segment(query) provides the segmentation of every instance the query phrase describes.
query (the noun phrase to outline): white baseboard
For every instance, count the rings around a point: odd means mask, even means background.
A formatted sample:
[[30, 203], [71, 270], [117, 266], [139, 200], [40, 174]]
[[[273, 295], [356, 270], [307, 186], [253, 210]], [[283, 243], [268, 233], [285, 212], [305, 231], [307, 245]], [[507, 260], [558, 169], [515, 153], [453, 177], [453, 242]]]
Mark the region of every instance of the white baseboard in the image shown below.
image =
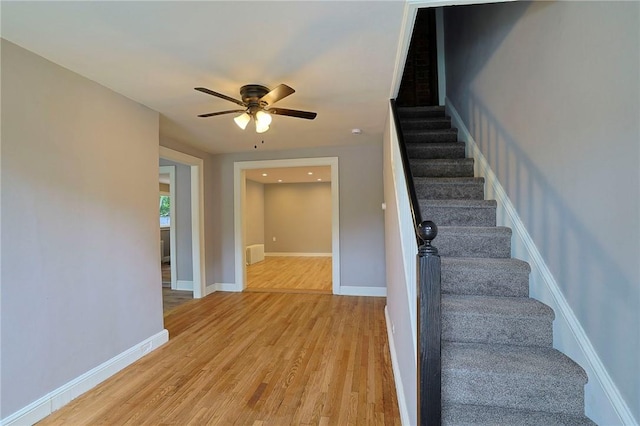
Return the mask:
[[217, 291], [217, 285], [215, 282], [214, 284], [210, 284], [205, 287], [205, 292], [204, 297], [205, 297]]
[[372, 287], [350, 286], [339, 286], [339, 294], [347, 296], [358, 296], [381, 297], [386, 297], [387, 293], [386, 287]]
[[33, 425], [55, 411], [61, 408], [77, 397], [91, 389], [145, 355], [156, 349], [168, 341], [168, 331], [165, 329], [105, 362], [49, 393], [25, 407], [0, 421], [0, 425], [4, 426]]
[[460, 140], [465, 141], [467, 146], [467, 156], [474, 158], [476, 176], [485, 177], [485, 192], [487, 197], [496, 199], [498, 206], [497, 216], [499, 225], [511, 227], [513, 232], [512, 241], [512, 251], [516, 257], [528, 262], [531, 266], [530, 285], [530, 295], [550, 306], [557, 313], [553, 328], [554, 336], [554, 347], [570, 357], [584, 368], [590, 378], [585, 388], [585, 414], [595, 422], [602, 425], [639, 425], [607, 371], [581, 325], [572, 310], [523, 223], [501, 184], [450, 100], [446, 99], [446, 106], [452, 118], [452, 126], [459, 130]]
[[177, 280], [176, 283], [176, 290], [187, 291], [193, 291], [193, 281], [181, 280]]
[[265, 256], [292, 257], [332, 257], [332, 253], [304, 253], [282, 252], [268, 252], [270, 253], [265, 253]]
[[234, 283], [216, 283], [214, 284], [216, 291], [231, 292], [241, 292], [242, 290], [237, 288], [237, 285]]
[[404, 426], [410, 426], [410, 418], [406, 401], [403, 384], [397, 357], [395, 343], [387, 307], [386, 305], [384, 310], [391, 360], [398, 405], [401, 419], [401, 424]]

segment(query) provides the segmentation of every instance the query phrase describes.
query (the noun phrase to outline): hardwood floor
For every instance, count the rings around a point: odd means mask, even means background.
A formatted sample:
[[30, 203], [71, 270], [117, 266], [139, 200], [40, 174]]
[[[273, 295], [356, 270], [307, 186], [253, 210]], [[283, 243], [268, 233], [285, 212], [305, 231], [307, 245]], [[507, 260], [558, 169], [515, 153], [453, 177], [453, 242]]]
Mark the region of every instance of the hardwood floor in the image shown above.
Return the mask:
[[285, 257], [267, 256], [264, 261], [247, 266], [247, 291], [301, 292], [332, 294], [332, 257]]
[[169, 342], [43, 420], [42, 425], [85, 425], [90, 424], [123, 425], [193, 424], [200, 425], [400, 425], [383, 311], [386, 299], [309, 294], [256, 293], [217, 293], [176, 308], [164, 318], [170, 337]]
[[161, 268], [162, 282], [163, 286], [168, 284], [170, 287], [171, 281], [171, 265], [168, 263], [162, 263]]
[[163, 308], [163, 314], [166, 316], [169, 312], [177, 307], [194, 300], [193, 297], [193, 292], [189, 291], [176, 290], [172, 290], [169, 288], [162, 286]]
[[165, 316], [166, 314], [173, 309], [183, 304], [193, 300], [193, 292], [177, 290], [171, 290], [171, 266], [167, 263], [163, 263], [161, 267], [162, 281], [163, 312]]

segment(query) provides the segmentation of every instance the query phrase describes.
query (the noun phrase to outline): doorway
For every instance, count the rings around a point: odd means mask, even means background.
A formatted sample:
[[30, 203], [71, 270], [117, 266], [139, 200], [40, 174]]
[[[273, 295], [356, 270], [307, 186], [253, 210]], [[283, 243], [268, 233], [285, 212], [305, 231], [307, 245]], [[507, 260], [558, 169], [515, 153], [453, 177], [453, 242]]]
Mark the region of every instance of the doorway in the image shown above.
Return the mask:
[[253, 169], [245, 171], [244, 231], [246, 248], [246, 291], [332, 294], [332, 275], [331, 170], [330, 166], [304, 166], [297, 167]]
[[[190, 238], [190, 247], [186, 248], [190, 255], [190, 260], [183, 268], [188, 272], [187, 279], [180, 279], [180, 266], [181, 247], [177, 244], [180, 239], [179, 226], [170, 226], [177, 233], [171, 237], [172, 289], [179, 290], [191, 291], [194, 298], [200, 298], [205, 296], [204, 237], [203, 217], [204, 213], [203, 168], [203, 160], [162, 146], [159, 149], [159, 158], [175, 165], [183, 166], [187, 171], [185, 179], [189, 185], [185, 185], [184, 191], [188, 192], [190, 210], [187, 215], [186, 220], [187, 226], [182, 228]], [[177, 225], [180, 216], [174, 207], [178, 204], [179, 190], [179, 185], [174, 177], [174, 182], [170, 189], [171, 204], [174, 208], [172, 215], [173, 225]], [[175, 276], [175, 287], [172, 281]], [[178, 175], [177, 169], [174, 176]], [[175, 263], [175, 273], [173, 267]]]
[[[309, 169], [306, 173], [311, 172], [311, 168], [324, 167], [327, 171], [330, 182], [327, 186], [330, 202], [330, 241], [326, 247], [330, 247], [329, 252], [323, 253], [316, 248], [310, 249], [317, 254], [323, 254], [329, 259], [331, 282], [330, 292], [334, 294], [340, 294], [339, 218], [338, 179], [338, 159], [334, 157], [326, 157], [322, 158], [315, 158], [280, 160], [252, 161], [234, 163], [234, 226], [235, 248], [235, 264], [236, 282], [232, 291], [244, 291], [247, 287], [247, 271], [246, 266], [251, 260], [252, 255], [247, 246], [250, 241], [250, 237], [247, 233], [247, 218], [249, 214], [247, 207], [247, 175], [263, 169], [282, 169], [305, 168]], [[263, 235], [265, 239], [270, 239], [269, 244], [273, 250], [279, 250], [277, 244], [277, 235]], [[298, 253], [288, 248], [287, 254], [309, 254], [307, 253]], [[275, 254], [282, 254], [282, 252], [275, 252]], [[275, 236], [276, 241], [272, 241]]]
[[176, 195], [175, 193], [176, 189], [175, 166], [159, 166], [159, 172], [160, 200], [159, 205], [160, 215], [160, 232], [161, 238], [160, 242], [162, 282], [163, 288], [168, 281], [170, 290], [177, 290], [176, 247], [176, 228], [175, 224], [176, 210], [175, 205]]

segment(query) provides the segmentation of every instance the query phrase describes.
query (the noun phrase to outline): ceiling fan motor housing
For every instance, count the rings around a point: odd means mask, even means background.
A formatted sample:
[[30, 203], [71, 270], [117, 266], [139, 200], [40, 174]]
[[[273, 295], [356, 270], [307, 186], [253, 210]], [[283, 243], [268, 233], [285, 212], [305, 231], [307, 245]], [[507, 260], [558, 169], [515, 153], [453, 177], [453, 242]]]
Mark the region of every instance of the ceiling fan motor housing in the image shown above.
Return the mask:
[[247, 104], [249, 110], [253, 113], [255, 113], [257, 109], [263, 108], [267, 105], [266, 102], [260, 102], [260, 99], [270, 91], [270, 89], [264, 86], [255, 84], [249, 84], [241, 87], [240, 92], [243, 102]]

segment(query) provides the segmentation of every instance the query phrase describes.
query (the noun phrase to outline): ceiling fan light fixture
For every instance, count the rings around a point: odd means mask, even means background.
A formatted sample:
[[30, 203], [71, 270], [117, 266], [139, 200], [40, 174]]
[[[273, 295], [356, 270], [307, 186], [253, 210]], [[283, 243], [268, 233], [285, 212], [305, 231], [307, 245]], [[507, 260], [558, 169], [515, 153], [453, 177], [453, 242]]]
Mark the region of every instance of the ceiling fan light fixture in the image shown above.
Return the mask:
[[251, 119], [251, 117], [248, 113], [244, 112], [244, 113], [234, 118], [235, 123], [243, 130], [246, 129], [246, 128], [248, 124]]
[[262, 125], [266, 125], [267, 127], [271, 124], [272, 120], [272, 116], [268, 113], [264, 111], [261, 110], [257, 112], [255, 116], [257, 123], [259, 123]]
[[283, 108], [272, 108], [273, 104], [295, 92], [295, 90], [285, 84], [281, 84], [271, 90], [265, 86], [254, 84], [250, 84], [240, 87], [240, 93], [242, 100], [236, 99], [213, 91], [204, 87], [196, 87], [195, 90], [213, 96], [232, 102], [244, 108], [244, 109], [227, 110], [198, 115], [198, 117], [204, 118], [234, 113], [243, 113], [234, 118], [235, 123], [244, 131], [249, 123], [253, 119], [255, 123], [257, 133], [263, 133], [269, 130], [269, 127], [272, 121], [272, 114], [294, 117], [303, 119], [312, 120], [316, 118], [317, 113]]
[[260, 121], [256, 120], [256, 133], [263, 133], [270, 129], [268, 124], [261, 123]]

